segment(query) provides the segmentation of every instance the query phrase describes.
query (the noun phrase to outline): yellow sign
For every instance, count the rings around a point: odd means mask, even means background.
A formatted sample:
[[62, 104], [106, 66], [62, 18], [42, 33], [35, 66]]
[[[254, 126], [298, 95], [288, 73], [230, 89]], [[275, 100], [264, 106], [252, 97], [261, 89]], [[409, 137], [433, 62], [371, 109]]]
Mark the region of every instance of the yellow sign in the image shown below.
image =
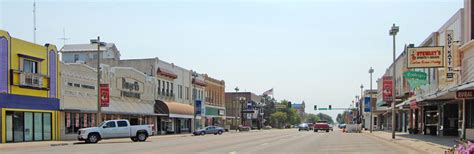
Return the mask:
[[407, 61], [408, 59], [407, 67], [410, 68], [431, 68], [444, 67], [444, 47], [440, 46], [441, 47], [426, 47], [408, 48], [408, 54]]

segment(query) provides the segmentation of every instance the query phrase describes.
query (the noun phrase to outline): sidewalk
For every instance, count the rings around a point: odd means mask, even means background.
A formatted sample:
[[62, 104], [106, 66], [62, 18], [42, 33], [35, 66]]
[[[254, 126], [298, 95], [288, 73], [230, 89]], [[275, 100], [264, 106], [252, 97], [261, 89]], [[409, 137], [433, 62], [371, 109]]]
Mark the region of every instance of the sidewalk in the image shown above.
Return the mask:
[[392, 136], [391, 132], [385, 131], [374, 131], [371, 133], [368, 131], [362, 131], [363, 134], [375, 137], [389, 141], [394, 143], [397, 144], [415, 149], [421, 150], [425, 151], [429, 153], [443, 153], [449, 148], [456, 144], [456, 139], [458, 139], [457, 137], [449, 136], [436, 136], [417, 134], [412, 134], [396, 132], [395, 140], [391, 138]]

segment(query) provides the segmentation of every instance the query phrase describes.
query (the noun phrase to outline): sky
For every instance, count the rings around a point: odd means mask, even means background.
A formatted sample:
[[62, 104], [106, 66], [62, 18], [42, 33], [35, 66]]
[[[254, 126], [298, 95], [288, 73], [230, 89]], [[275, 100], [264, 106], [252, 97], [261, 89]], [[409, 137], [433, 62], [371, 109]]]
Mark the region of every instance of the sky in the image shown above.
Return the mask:
[[[375, 69], [373, 87], [376, 88], [376, 79], [380, 78], [392, 61], [392, 38], [388, 32], [393, 23], [401, 27], [397, 37], [397, 55], [401, 52], [404, 45], [410, 43], [419, 44], [433, 32], [438, 30], [443, 24], [463, 6], [463, 0], [276, 0], [136, 0], [93, 0], [36, 0], [37, 44], [53, 43], [59, 47], [63, 47], [63, 30], [65, 30], [66, 44], [85, 43], [99, 35], [104, 42], [115, 43], [120, 51], [123, 59], [146, 58], [157, 57], [161, 59], [200, 73], [205, 73], [214, 78], [226, 80], [226, 91], [231, 91], [238, 86], [240, 90], [260, 94], [269, 89], [274, 88], [274, 97], [279, 100], [285, 99], [297, 103], [304, 101], [307, 105], [306, 112], [311, 113], [323, 112], [334, 117], [342, 111], [314, 111], [312, 106], [325, 107], [331, 104], [333, 108], [347, 108], [360, 92], [360, 84], [369, 89], [370, 80], [368, 70], [371, 66]], [[33, 0], [0, 0], [0, 29], [7, 31], [14, 37], [33, 42]]]

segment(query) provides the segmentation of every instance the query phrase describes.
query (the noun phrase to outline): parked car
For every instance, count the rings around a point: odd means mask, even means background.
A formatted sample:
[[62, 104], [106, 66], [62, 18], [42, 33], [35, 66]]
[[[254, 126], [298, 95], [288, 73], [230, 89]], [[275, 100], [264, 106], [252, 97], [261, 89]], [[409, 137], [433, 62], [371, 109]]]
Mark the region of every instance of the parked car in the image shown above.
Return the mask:
[[309, 128], [308, 124], [304, 123], [303, 123], [299, 125], [298, 126], [298, 131], [304, 130], [309, 131], [310, 128]]
[[251, 129], [251, 127], [249, 126], [245, 126], [239, 125], [238, 130], [241, 131], [250, 131]]
[[324, 131], [329, 132], [330, 128], [329, 124], [325, 121], [317, 121], [319, 122], [315, 123], [313, 128], [314, 130], [314, 132], [318, 132], [320, 130]]
[[224, 131], [225, 132], [224, 128], [216, 126], [208, 126], [202, 129], [199, 129], [193, 132], [194, 135], [199, 135], [212, 134], [217, 135], [217, 134], [221, 135]]
[[266, 127], [265, 125], [263, 129], [266, 130], [272, 129], [272, 127], [268, 125]]
[[142, 142], [147, 140], [148, 136], [153, 135], [152, 129], [152, 125], [139, 125], [131, 126], [128, 120], [123, 119], [121, 120], [112, 120], [104, 121], [96, 127], [92, 127], [79, 129], [78, 140], [87, 142], [88, 143], [96, 143], [102, 139], [117, 138], [121, 138], [130, 137], [132, 141], [136, 142], [138, 141]]
[[339, 124], [338, 127], [339, 129], [343, 129], [346, 128], [346, 124]]

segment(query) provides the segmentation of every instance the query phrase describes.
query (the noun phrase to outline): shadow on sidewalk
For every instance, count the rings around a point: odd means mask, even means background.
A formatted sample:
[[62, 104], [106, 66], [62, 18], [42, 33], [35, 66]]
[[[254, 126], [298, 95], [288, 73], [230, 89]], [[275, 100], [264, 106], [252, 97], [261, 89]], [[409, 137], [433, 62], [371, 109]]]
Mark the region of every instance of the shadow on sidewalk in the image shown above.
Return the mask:
[[419, 134], [413, 135], [415, 134], [397, 134], [397, 136], [404, 137], [404, 138], [413, 139], [414, 142], [418, 142], [420, 141], [429, 143], [433, 143], [449, 147], [451, 147], [456, 144], [456, 140], [459, 138], [455, 136], [436, 136]]

